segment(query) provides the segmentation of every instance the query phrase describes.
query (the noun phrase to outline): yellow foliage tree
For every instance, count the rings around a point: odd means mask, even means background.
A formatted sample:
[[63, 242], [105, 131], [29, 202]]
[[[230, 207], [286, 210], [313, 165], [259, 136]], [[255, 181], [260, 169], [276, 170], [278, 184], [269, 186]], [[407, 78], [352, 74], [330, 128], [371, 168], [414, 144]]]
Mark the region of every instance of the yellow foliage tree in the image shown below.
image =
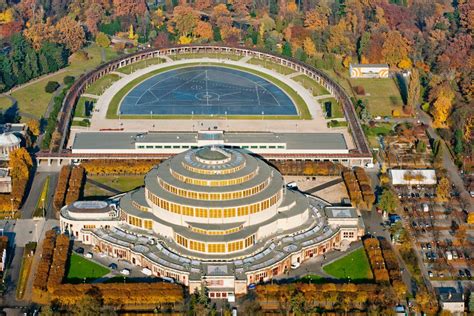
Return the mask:
[[408, 58], [404, 58], [406, 59], [402, 59], [398, 64], [398, 67], [401, 69], [405, 69], [403, 70], [410, 69], [412, 67], [412, 63], [410, 59]]
[[190, 44], [192, 41], [191, 37], [184, 36], [180, 36], [178, 42], [178, 44], [187, 45], [185, 44]]
[[451, 112], [452, 106], [452, 97], [442, 92], [435, 101], [432, 106], [431, 112], [434, 118], [434, 124], [437, 126], [444, 125], [446, 122]]
[[345, 68], [349, 68], [350, 64], [352, 60], [352, 57], [349, 55], [345, 55], [347, 56], [344, 56], [342, 63]]
[[32, 135], [37, 136], [35, 137], [39, 136], [40, 132], [40, 124], [38, 120], [30, 119], [26, 124], [28, 128]]
[[446, 177], [442, 177], [444, 178], [441, 178], [436, 189], [436, 200], [440, 202], [445, 202], [449, 200], [450, 198], [450, 185], [449, 181]]
[[310, 37], [306, 37], [303, 43], [303, 48], [305, 53], [310, 57], [314, 57], [316, 54], [317, 53], [315, 45], [313, 41]]
[[290, 1], [287, 6], [287, 10], [291, 15], [291, 13], [295, 13], [297, 10], [297, 6], [295, 2], [294, 1]]
[[14, 13], [13, 8], [9, 8], [2, 12], [0, 14], [0, 24], [7, 23], [9, 23], [13, 21], [14, 17]]

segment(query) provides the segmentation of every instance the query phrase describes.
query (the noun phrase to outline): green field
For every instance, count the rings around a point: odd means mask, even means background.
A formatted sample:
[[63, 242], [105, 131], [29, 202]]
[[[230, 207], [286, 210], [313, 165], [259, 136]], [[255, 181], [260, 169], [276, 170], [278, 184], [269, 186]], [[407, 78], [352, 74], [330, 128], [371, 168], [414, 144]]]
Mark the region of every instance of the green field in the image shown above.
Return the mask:
[[[117, 119], [119, 104], [127, 93], [140, 83], [145, 80], [160, 73], [171, 70], [184, 67], [190, 67], [198, 65], [211, 65], [235, 69], [255, 74], [273, 83], [286, 92], [294, 102], [298, 109], [300, 116], [275, 116], [266, 115], [265, 119], [310, 119], [311, 115], [304, 100], [291, 87], [277, 79], [276, 79], [271, 76], [249, 68], [219, 63], [190, 63], [183, 65], [174, 65], [155, 70], [148, 73], [133, 80], [115, 94], [108, 106], [106, 118], [111, 119]], [[189, 115], [153, 115], [152, 117], [149, 115], [121, 115], [121, 118], [126, 119], [185, 119], [192, 117]], [[253, 116], [243, 116], [228, 116], [229, 119], [262, 119], [261, 115]], [[194, 115], [194, 118], [206, 118], [210, 116], [204, 116]]]
[[8, 108], [13, 105], [10, 99], [4, 96], [0, 96], [0, 109], [3, 110]]
[[378, 123], [374, 126], [372, 126], [362, 125], [362, 128], [368, 140], [370, 146], [374, 148], [378, 148], [380, 145], [378, 139], [377, 139], [379, 135], [380, 135], [384, 136], [389, 134], [393, 129], [393, 125], [390, 123]]
[[347, 127], [349, 122], [345, 121], [332, 120], [327, 123], [327, 127], [330, 128]]
[[206, 58], [223, 59], [227, 59], [237, 61], [244, 57], [238, 55], [230, 54], [216, 53], [210, 54], [212, 53], [201, 53], [191, 54], [187, 54], [169, 55], [170, 58], [174, 60], [190, 59], [195, 58]]
[[117, 72], [120, 72], [126, 74], [130, 74], [135, 71], [141, 69], [145, 68], [149, 66], [163, 63], [165, 60], [161, 58], [153, 58], [151, 59], [143, 60], [117, 69]]
[[302, 74], [291, 78], [293, 80], [299, 83], [307, 89], [311, 91], [314, 96], [327, 95], [331, 94], [323, 87], [314, 80], [306, 75]]
[[307, 275], [301, 278], [300, 280], [305, 283], [314, 283], [319, 284], [327, 282], [327, 279], [319, 275], [311, 274], [309, 275]]
[[103, 94], [105, 90], [111, 86], [114, 82], [120, 79], [120, 76], [116, 74], [107, 74], [97, 80], [88, 87], [85, 92], [86, 93], [100, 96], [101, 95]]
[[77, 254], [73, 253], [70, 258], [69, 265], [67, 269], [67, 273], [66, 278], [68, 283], [79, 283], [84, 282], [84, 277], [86, 282], [90, 282], [107, 274], [111, 271], [110, 270], [81, 256]]
[[[70, 57], [70, 65], [54, 74], [49, 77], [41, 79], [29, 85], [14, 91], [11, 95], [18, 101], [18, 105], [21, 112], [28, 113], [40, 117], [43, 115], [53, 94], [46, 93], [44, 89], [48, 81], [56, 81], [62, 84], [64, 76], [78, 76], [87, 72], [98, 66], [101, 62], [101, 49], [94, 44], [84, 49], [87, 53], [89, 58], [88, 60], [77, 60], [74, 55]], [[116, 57], [116, 53], [105, 54], [111, 58]], [[107, 51], [112, 49], [105, 49]]]
[[361, 248], [323, 267], [323, 270], [330, 275], [336, 278], [341, 279], [349, 279], [354, 282], [363, 282], [369, 280], [373, 278], [372, 272], [364, 249]]
[[84, 97], [80, 97], [76, 105], [74, 113], [74, 117], [91, 117], [85, 115], [85, 103], [86, 101], [90, 101], [94, 103], [94, 105], [97, 100], [93, 98]]
[[395, 83], [394, 79], [350, 79], [352, 87], [360, 86], [364, 87], [366, 96], [357, 96], [357, 98], [361, 99], [368, 105], [368, 109], [372, 116], [392, 116], [392, 110], [398, 110], [402, 114], [402, 109], [403, 103], [401, 95], [396, 83]]
[[90, 125], [90, 120], [87, 118], [85, 118], [81, 120], [73, 120], [71, 124], [72, 126], [89, 127]]
[[290, 68], [263, 59], [255, 58], [251, 58], [251, 59], [247, 61], [247, 63], [261, 66], [265, 68], [270, 69], [282, 74], [287, 75], [294, 73], [296, 71]]
[[318, 101], [321, 105], [324, 113], [324, 103], [327, 102], [331, 102], [332, 116], [327, 118], [344, 118], [344, 115], [342, 107], [338, 101], [334, 98], [330, 97], [332, 98], [328, 98], [319, 100]]
[[[121, 192], [126, 192], [134, 189], [143, 185], [144, 183], [144, 175], [121, 175], [119, 176], [87, 176], [87, 178], [101, 183]], [[116, 195], [111, 192], [98, 187], [88, 182], [86, 182], [84, 190], [84, 196], [89, 199], [93, 197], [104, 197]]]

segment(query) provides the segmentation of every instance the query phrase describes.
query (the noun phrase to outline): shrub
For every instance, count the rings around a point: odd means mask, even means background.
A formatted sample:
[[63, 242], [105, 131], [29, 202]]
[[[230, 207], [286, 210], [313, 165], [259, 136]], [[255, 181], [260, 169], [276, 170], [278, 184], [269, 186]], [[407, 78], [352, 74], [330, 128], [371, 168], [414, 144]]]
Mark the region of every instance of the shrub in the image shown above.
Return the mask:
[[60, 86], [58, 82], [56, 81], [50, 81], [46, 84], [45, 88], [45, 92], [50, 93], [52, 93], [56, 91], [59, 87]]
[[70, 86], [74, 83], [75, 79], [75, 77], [73, 76], [65, 76], [63, 80], [63, 83], [68, 86]]
[[355, 86], [354, 89], [357, 95], [363, 95], [367, 94], [365, 92], [365, 88], [362, 86]]

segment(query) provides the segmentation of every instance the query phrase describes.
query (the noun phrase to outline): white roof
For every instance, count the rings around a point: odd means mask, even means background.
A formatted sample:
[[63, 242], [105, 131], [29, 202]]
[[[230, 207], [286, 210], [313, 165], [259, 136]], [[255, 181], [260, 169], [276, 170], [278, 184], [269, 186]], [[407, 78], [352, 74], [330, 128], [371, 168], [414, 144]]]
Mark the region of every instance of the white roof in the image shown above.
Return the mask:
[[16, 145], [20, 144], [21, 140], [15, 135], [12, 133], [2, 133], [4, 134], [0, 134], [0, 146], [7, 146]]
[[434, 169], [391, 169], [390, 173], [393, 185], [436, 185], [437, 181], [436, 173]]

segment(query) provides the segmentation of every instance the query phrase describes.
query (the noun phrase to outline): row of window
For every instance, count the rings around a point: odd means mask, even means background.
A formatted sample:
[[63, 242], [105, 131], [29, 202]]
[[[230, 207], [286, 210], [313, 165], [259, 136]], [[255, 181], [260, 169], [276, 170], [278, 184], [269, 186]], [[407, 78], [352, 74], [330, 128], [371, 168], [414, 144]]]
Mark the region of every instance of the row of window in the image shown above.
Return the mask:
[[154, 204], [170, 212], [187, 216], [210, 218], [229, 218], [237, 216], [244, 216], [265, 210], [277, 203], [281, 197], [281, 190], [270, 198], [260, 202], [235, 208], [217, 209], [212, 209], [192, 207], [173, 203], [159, 198], [148, 190], [147, 191], [147, 197]]
[[150, 230], [152, 229], [152, 221], [150, 220], [143, 220], [137, 217], [128, 215], [128, 223], [133, 226], [139, 227], [140, 228], [144, 228]]
[[194, 149], [198, 148], [198, 146], [180, 145], [138, 145], [137, 148], [140, 149]]
[[149, 208], [144, 206], [140, 204], [135, 201], [132, 200], [131, 204], [136, 208], [144, 212], [149, 212], [150, 210]]
[[[184, 145], [138, 145], [137, 148], [140, 149], [195, 149], [199, 146]], [[230, 147], [246, 149], [285, 149], [285, 146], [281, 145], [244, 145], [242, 146], [230, 146]]]
[[240, 231], [242, 228], [242, 226], [238, 227], [226, 230], [222, 230], [216, 231], [218, 230], [211, 231], [194, 227], [190, 227], [190, 229], [194, 232], [206, 235], [226, 235], [234, 233]]
[[258, 172], [258, 167], [256, 170], [242, 177], [230, 179], [218, 180], [205, 180], [197, 179], [186, 177], [180, 174], [173, 170], [170, 170], [171, 175], [181, 182], [202, 186], [215, 186], [213, 187], [222, 186], [226, 186], [240, 184], [245, 182], [253, 178]]
[[183, 247], [194, 251], [212, 253], [230, 253], [239, 251], [247, 248], [251, 246], [255, 243], [255, 235], [252, 235], [244, 239], [237, 241], [225, 243], [206, 243], [188, 239], [176, 233], [175, 241]]
[[175, 187], [169, 184], [161, 179], [159, 179], [159, 183], [163, 189], [178, 196], [194, 199], [201, 200], [230, 200], [244, 198], [258, 193], [262, 191], [269, 184], [271, 179], [270, 178], [256, 186], [243, 190], [236, 191], [232, 192], [212, 193], [191, 191]]
[[211, 175], [218, 174], [229, 174], [234, 173], [240, 170], [245, 167], [246, 164], [244, 163], [232, 168], [215, 170], [203, 169], [194, 167], [183, 162], [182, 164], [184, 168], [194, 173], [203, 174], [207, 174]]

